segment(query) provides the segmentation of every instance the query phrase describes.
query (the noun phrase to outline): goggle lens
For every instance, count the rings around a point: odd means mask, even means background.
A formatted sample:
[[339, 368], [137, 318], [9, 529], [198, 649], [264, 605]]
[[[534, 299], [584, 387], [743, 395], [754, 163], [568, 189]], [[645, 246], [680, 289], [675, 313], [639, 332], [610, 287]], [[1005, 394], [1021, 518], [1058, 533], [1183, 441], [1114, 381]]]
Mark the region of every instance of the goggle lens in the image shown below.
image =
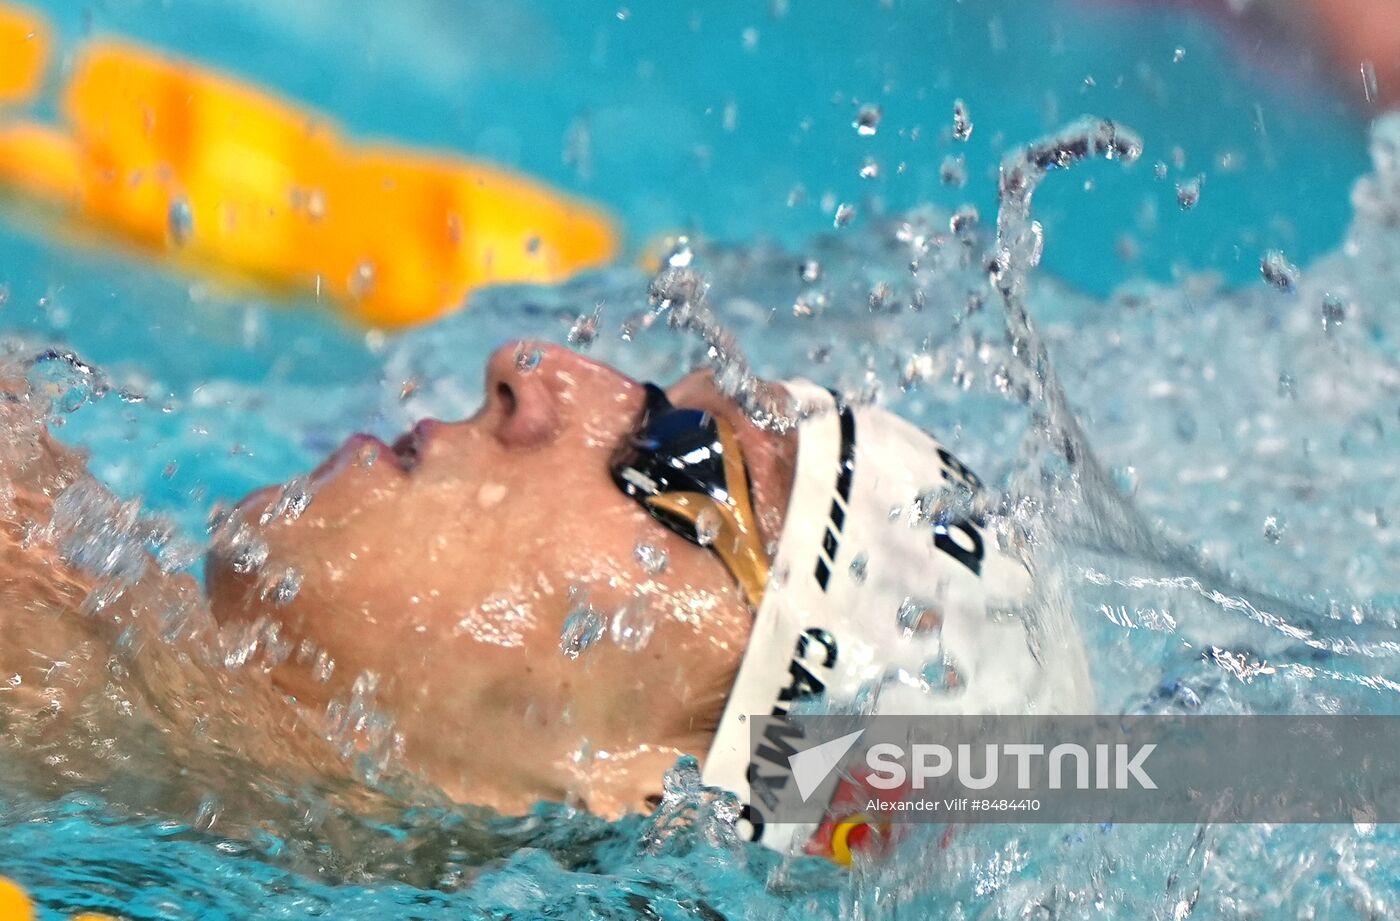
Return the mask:
[[[770, 571], [767, 556], [758, 534], [742, 446], [729, 424], [702, 410], [673, 407], [660, 387], [647, 383], [645, 408], [636, 429], [621, 443], [609, 466], [615, 483], [663, 525], [693, 543], [713, 549], [726, 565], [755, 611], [760, 607]], [[719, 517], [714, 530], [705, 524], [705, 535], [701, 533], [702, 516], [708, 510]]]
[[[673, 407], [663, 391], [654, 384], [646, 384], [645, 408], [637, 428], [623, 440], [610, 465], [614, 481], [623, 492], [643, 503], [647, 498], [672, 493], [701, 493], [723, 502], [729, 502], [728, 485], [723, 462], [724, 448], [713, 415], [702, 410]], [[656, 518], [691, 541], [700, 542], [693, 527], [647, 506]]]

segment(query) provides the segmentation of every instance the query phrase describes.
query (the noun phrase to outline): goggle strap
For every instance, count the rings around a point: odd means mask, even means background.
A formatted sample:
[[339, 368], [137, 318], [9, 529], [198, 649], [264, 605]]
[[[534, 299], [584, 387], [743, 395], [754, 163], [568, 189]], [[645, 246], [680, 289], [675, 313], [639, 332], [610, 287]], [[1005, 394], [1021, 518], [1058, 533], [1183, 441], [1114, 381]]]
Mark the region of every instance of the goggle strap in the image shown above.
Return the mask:
[[692, 492], [674, 492], [650, 497], [645, 500], [647, 506], [694, 525], [705, 510], [712, 510], [718, 515], [719, 525], [710, 549], [716, 553], [738, 583], [749, 603], [755, 610], [761, 605], [769, 574], [769, 563], [757, 534], [741, 521], [735, 509], [705, 494]]
[[716, 416], [714, 422], [723, 451], [722, 459], [731, 508], [721, 510], [721, 518], [732, 525], [735, 540], [727, 540], [719, 552], [735, 577], [739, 581], [755, 612], [761, 604], [769, 577], [770, 561], [758, 530], [756, 514], [752, 504], [751, 487], [742, 444], [730, 423]]

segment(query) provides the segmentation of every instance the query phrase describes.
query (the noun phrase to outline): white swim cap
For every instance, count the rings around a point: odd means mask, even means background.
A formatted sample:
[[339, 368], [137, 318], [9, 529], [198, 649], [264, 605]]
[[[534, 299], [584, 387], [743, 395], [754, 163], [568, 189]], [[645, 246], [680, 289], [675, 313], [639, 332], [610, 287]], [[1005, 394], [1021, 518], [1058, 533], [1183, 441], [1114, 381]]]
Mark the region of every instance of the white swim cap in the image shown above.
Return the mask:
[[949, 502], [948, 511], [928, 515], [929, 495], [968, 496], [981, 490], [979, 480], [933, 437], [883, 409], [840, 404], [829, 392], [804, 380], [785, 384], [800, 408], [798, 455], [792, 493], [766, 590], [702, 775], [704, 783], [734, 792], [744, 803], [744, 829], [751, 838], [775, 849], [830, 853], [825, 845], [812, 846], [817, 826], [766, 822], [759, 804], [749, 801], [750, 754], [749, 715], [785, 715], [797, 700], [822, 695], [833, 710], [897, 714], [1068, 714], [1093, 712], [1093, 697], [1082, 647], [1066, 616], [1064, 631], [1052, 637], [1037, 636], [1019, 611], [1031, 599], [1032, 576], [1023, 563], [1000, 550], [963, 504]]

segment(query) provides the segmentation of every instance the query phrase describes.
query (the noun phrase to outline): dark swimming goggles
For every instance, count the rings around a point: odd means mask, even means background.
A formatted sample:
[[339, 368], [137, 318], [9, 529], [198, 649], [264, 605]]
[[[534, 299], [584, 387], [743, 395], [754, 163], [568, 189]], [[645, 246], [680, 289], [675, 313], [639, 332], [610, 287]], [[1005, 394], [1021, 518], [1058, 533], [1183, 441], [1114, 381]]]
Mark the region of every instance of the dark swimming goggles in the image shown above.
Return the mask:
[[666, 527], [695, 544], [712, 548], [726, 565], [755, 609], [759, 606], [768, 577], [769, 563], [758, 531], [752, 503], [751, 485], [740, 442], [728, 422], [702, 410], [673, 407], [660, 387], [647, 382], [645, 406], [638, 425], [619, 446], [609, 466], [615, 483]]

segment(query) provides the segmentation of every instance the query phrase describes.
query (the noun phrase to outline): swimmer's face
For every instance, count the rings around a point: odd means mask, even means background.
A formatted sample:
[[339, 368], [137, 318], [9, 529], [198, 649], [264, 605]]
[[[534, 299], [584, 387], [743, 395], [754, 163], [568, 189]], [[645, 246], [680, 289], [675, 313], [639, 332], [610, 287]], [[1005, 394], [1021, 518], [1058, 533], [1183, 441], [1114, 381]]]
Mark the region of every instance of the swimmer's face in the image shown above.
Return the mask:
[[[302, 653], [272, 671], [277, 684], [314, 710], [350, 696], [356, 679], [371, 673], [378, 682], [373, 705], [394, 718], [407, 764], [459, 799], [519, 812], [539, 799], [580, 800], [604, 815], [640, 808], [679, 753], [704, 754], [748, 637], [752, 613], [718, 556], [668, 531], [615, 486], [609, 471], [609, 457], [638, 421], [645, 395], [639, 382], [564, 349], [540, 346], [538, 364], [517, 361], [517, 345], [500, 348], [487, 365], [485, 403], [475, 416], [463, 422], [425, 421], [393, 446], [355, 435], [316, 471], [314, 500], [296, 520], [278, 516], [257, 531], [270, 549], [262, 577], [292, 566], [303, 580], [293, 600], [281, 608], [260, 596], [258, 577], [238, 575], [218, 549], [211, 556], [208, 581], [212, 606], [222, 621], [244, 624], [265, 614]], [[667, 390], [673, 405], [709, 410], [734, 424], [749, 464], [762, 531], [770, 541], [781, 527], [795, 456], [795, 439], [760, 431], [714, 389], [707, 375], [693, 374]], [[240, 509], [254, 525], [279, 492], [265, 489], [246, 498]], [[560, 649], [565, 632], [594, 641], [573, 657]], [[327, 679], [316, 655], [335, 663]]]

